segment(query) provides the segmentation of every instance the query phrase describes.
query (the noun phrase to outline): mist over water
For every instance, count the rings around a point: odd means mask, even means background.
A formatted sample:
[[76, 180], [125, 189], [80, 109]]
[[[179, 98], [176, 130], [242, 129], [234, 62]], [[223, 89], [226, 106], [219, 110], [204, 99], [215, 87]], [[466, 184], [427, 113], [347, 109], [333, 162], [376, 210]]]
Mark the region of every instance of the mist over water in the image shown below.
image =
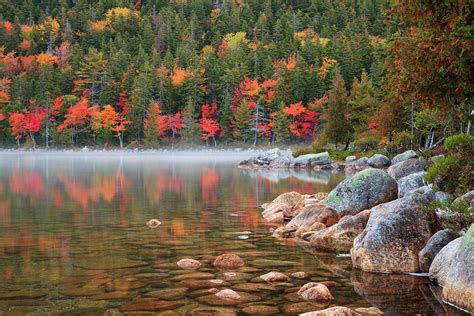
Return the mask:
[[[15, 309], [35, 312], [39, 314], [72, 312], [101, 315], [107, 310], [116, 310], [130, 304], [148, 304], [149, 300], [170, 302], [167, 306], [181, 314], [195, 315], [204, 309], [217, 312], [240, 313], [245, 306], [221, 306], [198, 287], [192, 287], [204, 280], [219, 278], [226, 280], [226, 286], [244, 293], [251, 303], [275, 306], [281, 315], [323, 308], [304, 304], [293, 294], [295, 289], [309, 281], [337, 281], [341, 286], [330, 290], [335, 298], [334, 305], [361, 307], [374, 305], [392, 311], [411, 311], [431, 314], [444, 308], [433, 297], [426, 279], [403, 275], [392, 280], [387, 277], [368, 277], [352, 272], [350, 258], [328, 254], [307, 252], [290, 241], [280, 242], [271, 238], [270, 226], [261, 219], [260, 205], [287, 191], [311, 193], [331, 190], [346, 176], [340, 173], [281, 170], [247, 170], [237, 168], [238, 162], [251, 156], [253, 151], [210, 151], [151, 152], [81, 151], [70, 152], [14, 151], [0, 152], [0, 312]], [[310, 276], [305, 280], [291, 280], [291, 285], [255, 290], [260, 286], [254, 278], [271, 271], [290, 273], [304, 270]], [[236, 277], [229, 277], [211, 265], [216, 256], [228, 252], [236, 253], [243, 258], [245, 265]], [[181, 270], [175, 263], [182, 258], [195, 258], [204, 264], [198, 271]], [[152, 217], [163, 222], [157, 229], [149, 229], [145, 224]]]

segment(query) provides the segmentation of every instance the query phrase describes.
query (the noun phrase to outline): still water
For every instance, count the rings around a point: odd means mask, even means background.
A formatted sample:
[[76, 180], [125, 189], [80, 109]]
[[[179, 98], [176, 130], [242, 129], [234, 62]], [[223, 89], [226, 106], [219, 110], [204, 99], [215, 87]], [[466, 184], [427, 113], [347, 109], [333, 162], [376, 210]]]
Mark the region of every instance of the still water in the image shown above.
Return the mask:
[[[312, 281], [335, 281], [340, 285], [330, 289], [335, 299], [329, 306], [369, 307], [376, 306], [388, 314], [452, 314], [457, 313], [435, 299], [436, 291], [424, 277], [373, 275], [352, 271], [350, 258], [305, 250], [291, 241], [280, 242], [271, 238], [270, 227], [261, 219], [259, 206], [282, 193], [293, 190], [303, 193], [327, 192], [344, 178], [345, 174], [304, 172], [240, 170], [236, 163], [252, 154], [248, 152], [180, 153], [60, 153], [0, 152], [0, 315], [118, 315], [122, 312], [131, 315], [148, 315], [146, 311], [163, 311], [167, 315], [295, 314], [327, 307], [303, 302], [295, 293], [302, 284]], [[236, 253], [244, 259], [245, 267], [231, 273], [218, 270], [211, 265], [215, 257], [224, 253]], [[303, 271], [309, 276], [304, 280], [292, 279], [289, 283], [275, 286], [264, 283], [256, 277], [271, 271], [289, 273]], [[215, 287], [232, 288], [242, 295], [242, 301], [235, 305], [218, 300], [208, 290]], [[182, 258], [194, 258], [204, 263], [198, 271], [181, 270], [175, 263]], [[163, 224], [156, 229], [150, 229], [144, 224], [151, 218], [158, 218]], [[214, 279], [225, 280], [220, 285], [209, 281]]]

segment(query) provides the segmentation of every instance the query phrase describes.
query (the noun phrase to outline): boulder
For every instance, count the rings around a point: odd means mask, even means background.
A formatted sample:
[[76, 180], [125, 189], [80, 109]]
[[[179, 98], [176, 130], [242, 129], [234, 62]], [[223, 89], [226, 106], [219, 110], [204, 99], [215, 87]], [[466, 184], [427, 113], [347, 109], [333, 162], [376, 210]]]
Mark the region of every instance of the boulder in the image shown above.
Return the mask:
[[435, 191], [435, 198], [436, 202], [438, 202], [442, 203], [447, 202], [451, 199], [452, 199], [452, 194], [445, 192], [441, 191], [437, 191], [436, 193]]
[[408, 160], [408, 159], [417, 158], [418, 156], [416, 152], [412, 150], [409, 150], [395, 156], [392, 160], [392, 164], [395, 164]]
[[223, 269], [236, 269], [242, 267], [244, 264], [243, 260], [237, 255], [235, 254], [225, 254], [218, 256], [215, 260], [213, 264], [215, 267]]
[[201, 265], [201, 263], [199, 261], [192, 259], [185, 258], [187, 259], [182, 259], [177, 262], [177, 265], [183, 269], [188, 270], [193, 270], [198, 269]]
[[328, 152], [321, 152], [323, 153], [313, 154], [308, 154], [302, 155], [294, 159], [293, 159], [292, 163], [293, 167], [298, 168], [313, 168], [317, 166], [322, 167], [327, 165], [330, 169], [331, 163], [331, 159]]
[[419, 255], [420, 269], [423, 272], [429, 272], [431, 264], [436, 256], [442, 248], [452, 241], [458, 237], [458, 235], [454, 233], [451, 229], [445, 229], [440, 231], [439, 231], [432, 236], [428, 241], [424, 248], [420, 251]]
[[472, 190], [459, 197], [454, 200], [454, 203], [459, 203], [457, 202], [464, 201], [469, 206], [474, 198], [474, 190]]
[[439, 251], [434, 258], [430, 266], [429, 273], [430, 277], [435, 280], [438, 285], [443, 286], [445, 285], [448, 272], [463, 237], [460, 237], [450, 242]]
[[421, 195], [425, 197], [428, 201], [434, 201], [435, 199], [435, 193], [432, 188], [432, 185], [430, 184], [411, 190], [404, 194], [404, 197], [411, 197], [415, 195]]
[[271, 207], [278, 204], [284, 204], [288, 206], [292, 209], [299, 209], [303, 207], [304, 205], [304, 199], [303, 197], [300, 193], [292, 191], [294, 192], [289, 192], [281, 194], [270, 203], [266, 203], [261, 206], [266, 210]]
[[398, 197], [400, 198], [402, 197], [408, 192], [421, 187], [424, 186], [424, 182], [423, 178], [425, 173], [424, 171], [420, 172], [419, 172], [411, 174], [399, 179], [398, 182]]
[[317, 204], [312, 204], [302, 209], [286, 226], [290, 228], [297, 228], [313, 226], [312, 225], [317, 222], [324, 224], [326, 226], [330, 226], [336, 224], [339, 220], [340, 217], [335, 209], [323, 203], [315, 203]]
[[453, 260], [449, 268], [442, 294], [444, 300], [450, 303], [474, 313], [474, 224], [471, 224], [470, 228], [462, 238]]
[[419, 263], [418, 254], [431, 236], [430, 226], [426, 216], [422, 210], [422, 206], [429, 202], [421, 196], [412, 196], [414, 197], [398, 199], [372, 208], [370, 217], [366, 227], [362, 233], [355, 238], [353, 247], [351, 251], [353, 266], [364, 271], [372, 272], [393, 273], [406, 273], [419, 271]]
[[301, 314], [299, 315], [302, 316], [336, 316], [334, 315], [341, 316], [355, 316], [362, 315], [354, 311], [349, 308], [341, 306], [335, 306], [333, 307], [318, 311], [314, 311]]
[[299, 295], [304, 299], [309, 302], [313, 302], [330, 301], [334, 299], [334, 298], [325, 284], [311, 282], [306, 284], [298, 291], [298, 295]]
[[281, 218], [283, 222], [284, 215], [285, 216], [290, 216], [293, 212], [293, 207], [289, 205], [282, 203], [276, 203], [278, 204], [271, 203], [271, 205], [262, 212], [262, 216], [268, 221], [272, 222], [271, 218], [274, 218], [274, 215], [281, 213]]
[[282, 273], [274, 271], [273, 271], [266, 274], [260, 276], [260, 278], [270, 283], [277, 282], [286, 282], [290, 280], [290, 278], [286, 275]]
[[430, 162], [432, 163], [436, 163], [437, 159], [438, 161], [439, 159], [444, 157], [444, 155], [442, 154], [438, 155], [437, 155], [430, 158]]
[[368, 167], [368, 158], [366, 157], [361, 157], [361, 158], [354, 160], [346, 164], [346, 168], [347, 168], [351, 170], [362, 170]]
[[389, 167], [391, 164], [391, 162], [389, 158], [384, 155], [378, 154], [376, 154], [374, 155], [368, 159], [368, 162], [369, 166], [376, 168], [382, 168]]
[[325, 224], [319, 222], [315, 222], [310, 226], [306, 226], [298, 228], [295, 233], [295, 237], [307, 240], [311, 235], [321, 230], [326, 229], [326, 225], [323, 225]]
[[351, 163], [357, 160], [357, 157], [352, 155], [347, 157], [346, 156], [345, 162], [347, 163]]
[[353, 245], [354, 240], [365, 228], [370, 216], [371, 210], [366, 210], [352, 216], [350, 215], [345, 216], [336, 224], [332, 226], [314, 233], [309, 239], [310, 242], [313, 247], [329, 251], [342, 252], [349, 252]]
[[414, 173], [424, 171], [427, 169], [427, 164], [425, 160], [421, 158], [420, 159], [416, 158], [412, 158], [395, 164], [393, 164], [389, 167], [387, 171], [390, 176], [397, 180]]
[[370, 168], [366, 169], [343, 181], [333, 190], [329, 194], [323, 202], [332, 207], [342, 216], [347, 215], [354, 215], [364, 210], [379, 204], [390, 201], [396, 198], [398, 193], [398, 187], [396, 182], [383, 170]]
[[227, 300], [238, 300], [242, 297], [239, 294], [231, 289], [223, 289], [213, 295], [218, 296], [216, 297]]
[[269, 166], [272, 168], [289, 168], [292, 162], [292, 160], [290, 157], [286, 156], [280, 156], [276, 158], [269, 162]]
[[283, 152], [277, 148], [265, 152], [258, 155], [250, 158], [239, 163], [239, 165], [243, 167], [260, 168], [266, 168], [270, 167], [277, 168], [282, 168], [289, 167], [291, 163], [292, 157], [289, 156], [289, 153]]

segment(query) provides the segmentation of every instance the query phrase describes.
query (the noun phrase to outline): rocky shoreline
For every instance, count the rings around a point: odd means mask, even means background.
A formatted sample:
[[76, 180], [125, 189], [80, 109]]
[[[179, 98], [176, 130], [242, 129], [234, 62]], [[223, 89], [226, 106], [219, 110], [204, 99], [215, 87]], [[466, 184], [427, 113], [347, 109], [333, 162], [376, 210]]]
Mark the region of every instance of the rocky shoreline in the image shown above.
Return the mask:
[[[474, 313], [474, 223], [465, 231], [456, 233], [449, 229], [443, 229], [446, 211], [440, 210], [434, 214], [427, 214], [423, 208], [432, 201], [446, 201], [450, 194], [443, 192], [434, 192], [431, 184], [425, 183], [423, 176], [428, 166], [428, 162], [413, 151], [408, 151], [396, 156], [391, 160], [382, 154], [364, 158], [347, 157], [345, 164], [334, 164], [327, 153], [305, 155], [295, 158], [278, 150], [274, 150], [241, 162], [241, 168], [278, 168], [345, 169], [355, 172], [328, 194], [302, 195], [296, 192], [284, 193], [269, 203], [262, 205], [264, 219], [276, 226], [273, 232], [274, 237], [283, 239], [292, 238], [304, 246], [323, 251], [350, 254], [354, 270], [372, 273], [404, 274], [421, 272], [427, 274], [436, 286], [440, 300]], [[474, 212], [474, 190], [460, 197], [470, 205], [469, 212]], [[340, 315], [353, 315], [346, 311]]]

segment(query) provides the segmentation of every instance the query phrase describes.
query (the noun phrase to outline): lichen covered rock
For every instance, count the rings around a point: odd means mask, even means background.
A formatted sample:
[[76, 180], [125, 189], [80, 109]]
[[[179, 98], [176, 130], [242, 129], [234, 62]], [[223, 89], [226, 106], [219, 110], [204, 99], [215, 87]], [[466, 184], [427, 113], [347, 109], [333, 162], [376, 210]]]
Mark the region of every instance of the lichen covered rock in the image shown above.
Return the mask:
[[411, 174], [427, 170], [427, 164], [425, 160], [421, 158], [420, 159], [416, 158], [412, 158], [395, 164], [393, 164], [389, 167], [387, 171], [389, 175], [398, 181], [398, 180]]
[[407, 192], [414, 190], [421, 187], [425, 185], [423, 178], [425, 173], [426, 172], [422, 171], [421, 172], [417, 172], [406, 176], [398, 180], [398, 197], [400, 198], [404, 196]]
[[376, 154], [374, 155], [368, 159], [368, 165], [375, 168], [382, 168], [389, 167], [391, 164], [391, 162], [389, 158], [384, 155], [378, 154]]
[[398, 192], [397, 182], [381, 169], [366, 169], [343, 181], [333, 190], [329, 194], [323, 202], [332, 207], [342, 216], [347, 215], [354, 215], [364, 210], [380, 204], [397, 198]]
[[446, 229], [437, 232], [430, 238], [424, 248], [420, 251], [419, 256], [420, 268], [422, 272], [428, 272], [433, 261], [435, 257], [443, 247], [459, 236], [450, 229]]
[[414, 197], [398, 199], [372, 208], [370, 217], [366, 227], [360, 235], [355, 238], [353, 247], [351, 251], [353, 266], [364, 271], [373, 272], [398, 273], [419, 272], [419, 253], [430, 237], [431, 233], [428, 220], [421, 207], [426, 204], [427, 200], [419, 195]]
[[469, 229], [463, 237], [455, 254], [455, 257], [450, 265], [445, 284], [442, 293], [444, 300], [455, 305], [474, 313], [474, 224], [472, 224]]
[[409, 150], [395, 156], [392, 160], [392, 164], [396, 164], [407, 160], [413, 158], [417, 158], [417, 154], [416, 152], [412, 150]]

